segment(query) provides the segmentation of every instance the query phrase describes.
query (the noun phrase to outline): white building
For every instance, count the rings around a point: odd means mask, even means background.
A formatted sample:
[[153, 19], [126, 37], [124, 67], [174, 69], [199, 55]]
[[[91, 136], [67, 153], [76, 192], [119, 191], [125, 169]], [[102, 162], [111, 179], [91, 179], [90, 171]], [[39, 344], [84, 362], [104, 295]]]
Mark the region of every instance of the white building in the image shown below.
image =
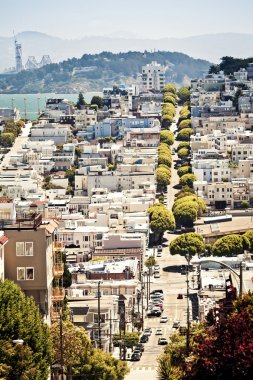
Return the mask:
[[152, 90], [161, 91], [163, 88], [165, 84], [165, 74], [166, 68], [160, 64], [158, 64], [158, 63], [154, 61], [150, 64], [148, 64], [142, 67], [142, 82], [145, 90]]

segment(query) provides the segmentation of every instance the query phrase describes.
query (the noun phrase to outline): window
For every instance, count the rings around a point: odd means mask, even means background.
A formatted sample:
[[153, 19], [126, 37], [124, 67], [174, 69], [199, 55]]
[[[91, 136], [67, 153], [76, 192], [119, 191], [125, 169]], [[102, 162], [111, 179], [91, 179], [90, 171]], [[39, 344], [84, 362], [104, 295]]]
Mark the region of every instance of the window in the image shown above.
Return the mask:
[[27, 267], [26, 270], [26, 280], [34, 280], [34, 268], [30, 267]]
[[33, 256], [33, 242], [16, 242], [16, 256]]
[[30, 280], [34, 280], [34, 268], [32, 267], [17, 267], [17, 280], [20, 281]]
[[18, 267], [17, 270], [17, 279], [18, 281], [22, 281], [25, 280], [25, 268], [22, 267]]
[[[100, 314], [100, 321], [101, 323], [105, 323], [106, 317], [105, 319], [105, 314]], [[98, 314], [94, 314], [94, 323], [98, 323]]]

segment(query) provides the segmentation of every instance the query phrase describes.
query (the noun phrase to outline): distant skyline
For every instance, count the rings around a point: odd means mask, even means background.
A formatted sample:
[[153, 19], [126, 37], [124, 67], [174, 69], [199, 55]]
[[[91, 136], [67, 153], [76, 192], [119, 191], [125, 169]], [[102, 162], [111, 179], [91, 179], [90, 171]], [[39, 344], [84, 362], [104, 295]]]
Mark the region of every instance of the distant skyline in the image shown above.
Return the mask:
[[0, 36], [11, 37], [14, 29], [16, 34], [25, 31], [37, 31], [65, 39], [73, 39], [91, 35], [119, 37], [153, 38], [157, 39], [167, 37], [173, 37], [178, 38], [197, 35], [220, 33], [253, 33], [252, 17], [253, 11], [253, 0], [243, 0], [239, 2], [234, 0], [155, 0], [94, 0], [90, 1], [80, 0], [1, 0], [1, 9]]

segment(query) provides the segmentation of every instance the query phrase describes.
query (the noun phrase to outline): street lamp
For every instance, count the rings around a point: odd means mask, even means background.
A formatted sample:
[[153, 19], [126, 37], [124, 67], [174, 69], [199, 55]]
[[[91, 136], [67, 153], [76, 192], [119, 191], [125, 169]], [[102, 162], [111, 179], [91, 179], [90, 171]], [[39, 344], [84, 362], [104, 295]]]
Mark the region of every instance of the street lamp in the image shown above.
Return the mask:
[[101, 298], [100, 286], [102, 282], [103, 281], [98, 281], [98, 344], [100, 349], [102, 349], [101, 334], [101, 313], [100, 296]]

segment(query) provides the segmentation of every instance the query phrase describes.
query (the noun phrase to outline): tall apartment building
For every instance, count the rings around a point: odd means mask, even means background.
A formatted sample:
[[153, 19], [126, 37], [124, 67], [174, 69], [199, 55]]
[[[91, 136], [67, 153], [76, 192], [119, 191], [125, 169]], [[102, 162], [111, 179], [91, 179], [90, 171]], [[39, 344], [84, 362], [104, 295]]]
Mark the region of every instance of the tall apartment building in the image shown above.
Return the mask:
[[42, 215], [37, 212], [23, 214], [17, 213], [16, 219], [1, 219], [1, 228], [8, 239], [8, 243], [5, 248], [4, 264], [5, 278], [11, 280], [20, 286], [23, 292], [28, 296], [33, 296], [34, 299], [40, 310], [42, 315], [49, 321], [57, 318], [57, 314], [64, 297], [64, 291], [62, 281], [64, 266], [62, 259], [62, 247], [55, 240], [55, 232], [58, 225], [55, 221], [51, 220], [46, 222], [42, 222]]
[[155, 61], [154, 61], [150, 64], [148, 64], [142, 67], [142, 83], [143, 85], [145, 90], [152, 90], [161, 91], [163, 88], [165, 84], [165, 72], [166, 68], [160, 64], [159, 64]]

